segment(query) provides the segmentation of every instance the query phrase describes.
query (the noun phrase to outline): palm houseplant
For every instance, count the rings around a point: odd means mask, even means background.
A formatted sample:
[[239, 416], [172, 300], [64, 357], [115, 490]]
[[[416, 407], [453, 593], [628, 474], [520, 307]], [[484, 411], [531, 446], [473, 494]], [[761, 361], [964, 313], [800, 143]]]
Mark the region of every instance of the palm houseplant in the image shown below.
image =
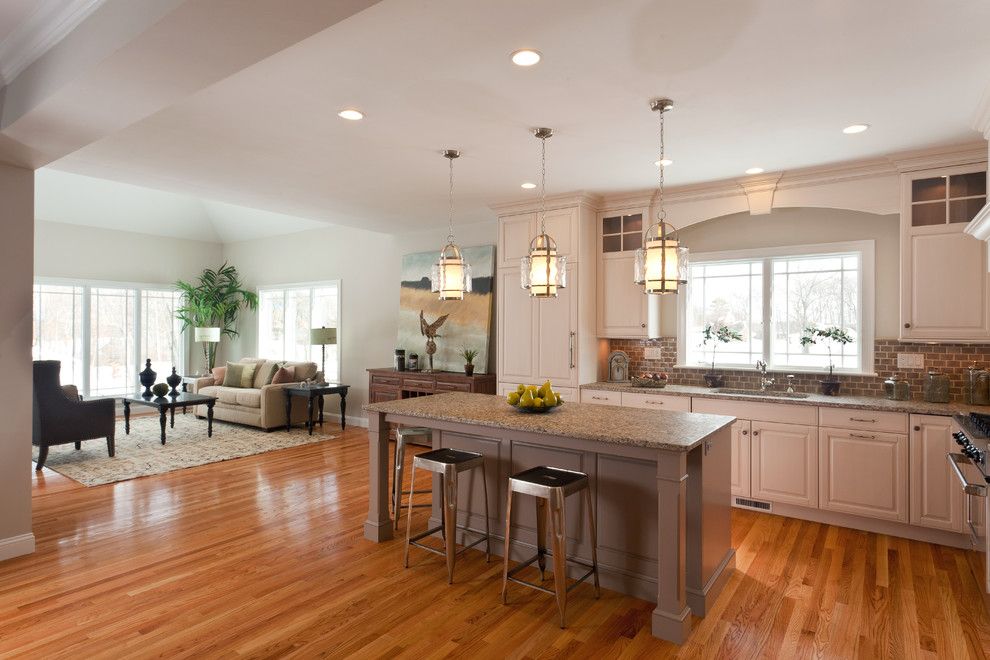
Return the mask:
[[[204, 269], [194, 284], [181, 281], [175, 282], [175, 287], [181, 292], [181, 303], [176, 312], [176, 317], [182, 324], [183, 331], [189, 328], [214, 328], [219, 330], [219, 338], [225, 336], [231, 338], [238, 336], [236, 324], [240, 311], [245, 308], [256, 310], [258, 305], [258, 296], [255, 292], [245, 289], [236, 268], [226, 262], [217, 269]], [[203, 351], [208, 370], [212, 371], [215, 365], [219, 341], [203, 341]]]
[[474, 371], [475, 366], [473, 362], [479, 353], [478, 349], [468, 348], [462, 348], [461, 355], [465, 358], [464, 371], [465, 375], [472, 376]]
[[716, 349], [719, 344], [727, 344], [734, 341], [741, 341], [743, 338], [741, 334], [722, 323], [713, 324], [708, 322], [705, 326], [702, 332], [702, 346], [712, 345], [712, 357], [711, 368], [708, 373], [704, 374], [704, 378], [707, 386], [713, 388], [724, 386], [724, 375], [716, 370]]
[[821, 390], [822, 394], [833, 396], [839, 393], [841, 385], [834, 373], [834, 366], [832, 352], [833, 345], [841, 346], [854, 342], [852, 336], [845, 330], [836, 326], [832, 326], [825, 328], [818, 328], [810, 325], [805, 330], [800, 339], [801, 345], [806, 348], [821, 341], [825, 344], [828, 352], [828, 374], [826, 378], [820, 381]]

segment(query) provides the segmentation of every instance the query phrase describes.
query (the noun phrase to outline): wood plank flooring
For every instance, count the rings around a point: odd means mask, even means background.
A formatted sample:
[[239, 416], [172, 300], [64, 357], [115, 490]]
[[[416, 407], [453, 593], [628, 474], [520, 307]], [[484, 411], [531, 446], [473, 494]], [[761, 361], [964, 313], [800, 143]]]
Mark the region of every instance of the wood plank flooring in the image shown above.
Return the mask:
[[367, 510], [367, 435], [363, 429], [350, 429], [338, 439], [112, 485], [85, 488], [47, 469], [35, 478], [34, 499], [35, 555], [0, 563], [0, 656], [34, 658], [273, 657], [712, 658], [983, 658], [990, 654], [990, 621], [967, 553], [954, 549], [740, 510], [732, 512], [738, 568], [708, 618], [696, 618], [690, 640], [680, 648], [650, 636], [651, 603], [605, 591], [597, 602], [589, 585], [580, 585], [569, 599], [567, 630], [557, 628], [553, 598], [523, 589], [512, 590], [508, 607], [500, 603], [500, 563], [485, 564], [483, 552], [469, 552], [458, 562], [455, 585], [447, 586], [442, 559], [413, 551], [411, 569], [401, 569], [401, 541], [373, 544], [363, 540], [362, 526]]

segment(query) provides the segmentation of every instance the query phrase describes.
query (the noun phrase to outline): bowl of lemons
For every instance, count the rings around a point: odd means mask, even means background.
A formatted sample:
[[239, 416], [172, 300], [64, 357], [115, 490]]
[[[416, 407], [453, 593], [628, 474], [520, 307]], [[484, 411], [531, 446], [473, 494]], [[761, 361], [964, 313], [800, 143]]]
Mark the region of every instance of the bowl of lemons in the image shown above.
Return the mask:
[[506, 398], [507, 403], [521, 412], [535, 414], [546, 413], [553, 409], [562, 405], [563, 401], [559, 393], [553, 391], [551, 383], [548, 379], [542, 386], [518, 384], [517, 390], [509, 393]]

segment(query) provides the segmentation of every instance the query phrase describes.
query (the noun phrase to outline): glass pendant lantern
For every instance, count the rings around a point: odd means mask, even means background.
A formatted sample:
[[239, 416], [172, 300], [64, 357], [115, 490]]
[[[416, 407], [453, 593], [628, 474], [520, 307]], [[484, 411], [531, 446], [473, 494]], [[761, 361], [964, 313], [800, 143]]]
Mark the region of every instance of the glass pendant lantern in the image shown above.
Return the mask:
[[460, 156], [460, 152], [456, 150], [445, 150], [442, 155], [449, 160], [448, 230], [447, 243], [441, 250], [438, 261], [431, 267], [431, 289], [433, 293], [439, 293], [439, 300], [463, 300], [465, 293], [472, 291], [472, 272], [471, 267], [465, 260], [459, 247], [454, 243], [453, 226], [453, 160]]
[[566, 288], [566, 256], [559, 255], [556, 243], [546, 231], [545, 223], [546, 209], [546, 140], [552, 136], [552, 128], [538, 128], [534, 130], [534, 135], [541, 140], [542, 149], [541, 168], [541, 190], [540, 233], [530, 242], [528, 255], [522, 258], [520, 266], [521, 286], [529, 291], [532, 298], [557, 298], [559, 289]]
[[677, 231], [670, 223], [666, 222], [666, 212], [663, 205], [665, 162], [664, 113], [673, 107], [673, 101], [662, 98], [651, 101], [652, 110], [659, 113], [659, 145], [657, 202], [658, 208], [657, 221], [648, 228], [644, 237], [644, 245], [635, 252], [634, 273], [634, 282], [638, 285], [643, 285], [645, 294], [661, 294], [678, 293], [680, 286], [687, 284], [688, 260], [688, 249], [680, 244], [676, 237]]

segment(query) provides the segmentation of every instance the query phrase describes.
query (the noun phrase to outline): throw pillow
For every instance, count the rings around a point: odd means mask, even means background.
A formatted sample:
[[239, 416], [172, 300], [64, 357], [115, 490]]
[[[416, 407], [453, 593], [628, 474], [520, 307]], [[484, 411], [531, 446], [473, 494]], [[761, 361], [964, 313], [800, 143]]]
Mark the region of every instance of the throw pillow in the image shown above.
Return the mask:
[[227, 368], [226, 366], [222, 366], [216, 367], [212, 370], [212, 374], [215, 384], [223, 384], [226, 376]]
[[244, 368], [246, 365], [239, 363], [229, 363], [228, 361], [225, 371], [225, 376], [222, 384], [225, 387], [241, 388]]
[[291, 383], [295, 382], [295, 366], [286, 366], [278, 369], [271, 380], [272, 385]]
[[266, 370], [265, 377], [262, 382], [262, 386], [266, 385], [271, 384], [274, 377], [280, 366], [276, 363], [266, 363], [263, 365]]
[[252, 388], [254, 384], [255, 371], [258, 365], [254, 363], [244, 363], [243, 368], [241, 382], [241, 388]]

